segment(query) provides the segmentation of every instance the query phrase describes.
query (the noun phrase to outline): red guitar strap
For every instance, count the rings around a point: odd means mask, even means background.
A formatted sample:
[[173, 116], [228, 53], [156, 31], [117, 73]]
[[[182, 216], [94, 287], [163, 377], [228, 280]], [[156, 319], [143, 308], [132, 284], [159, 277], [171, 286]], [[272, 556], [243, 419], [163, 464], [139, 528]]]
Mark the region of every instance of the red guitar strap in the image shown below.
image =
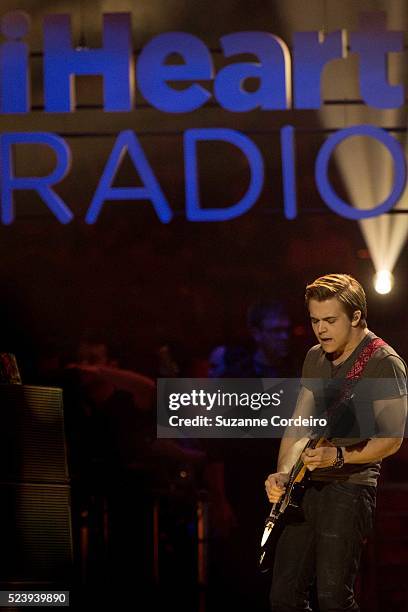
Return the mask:
[[386, 344], [386, 342], [380, 338], [374, 338], [363, 348], [358, 357], [349, 371], [346, 376], [346, 379], [355, 381], [360, 378], [369, 360], [372, 356], [378, 349]]
[[346, 375], [344, 385], [339, 399], [327, 411], [328, 417], [331, 418], [341, 404], [350, 400], [351, 398], [353, 388], [362, 375], [369, 360], [376, 351], [382, 346], [387, 345], [385, 341], [378, 337], [373, 339], [363, 348], [358, 357]]

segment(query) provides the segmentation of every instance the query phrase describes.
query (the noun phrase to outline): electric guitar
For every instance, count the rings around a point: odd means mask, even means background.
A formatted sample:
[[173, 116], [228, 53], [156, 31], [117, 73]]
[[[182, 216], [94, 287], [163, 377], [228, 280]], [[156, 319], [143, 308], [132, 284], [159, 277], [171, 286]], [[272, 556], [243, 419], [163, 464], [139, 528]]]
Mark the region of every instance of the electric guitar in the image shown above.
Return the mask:
[[284, 492], [279, 501], [272, 505], [270, 513], [265, 522], [264, 530], [261, 542], [259, 562], [259, 569], [263, 572], [270, 570], [273, 566], [274, 556], [276, 545], [286, 523], [290, 520], [294, 522], [299, 521], [301, 516], [300, 505], [307, 469], [300, 457], [306, 449], [313, 449], [318, 447], [327, 442], [323, 436], [309, 439], [303, 448], [298, 459], [293, 466], [289, 474], [289, 478]]

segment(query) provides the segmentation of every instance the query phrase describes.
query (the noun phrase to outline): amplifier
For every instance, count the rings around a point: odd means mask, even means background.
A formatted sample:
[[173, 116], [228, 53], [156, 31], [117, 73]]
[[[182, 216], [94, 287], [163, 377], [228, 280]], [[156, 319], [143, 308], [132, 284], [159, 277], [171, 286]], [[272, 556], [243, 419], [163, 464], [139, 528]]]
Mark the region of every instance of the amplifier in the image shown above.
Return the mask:
[[73, 563], [70, 485], [67, 464], [63, 412], [62, 389], [54, 388], [0, 383], [0, 586], [12, 588], [19, 585], [28, 588], [43, 585], [66, 585], [70, 583]]
[[57, 388], [22, 385], [0, 384], [0, 481], [6, 480], [17, 481], [39, 481], [43, 482], [68, 483], [68, 473], [64, 429], [62, 390]]

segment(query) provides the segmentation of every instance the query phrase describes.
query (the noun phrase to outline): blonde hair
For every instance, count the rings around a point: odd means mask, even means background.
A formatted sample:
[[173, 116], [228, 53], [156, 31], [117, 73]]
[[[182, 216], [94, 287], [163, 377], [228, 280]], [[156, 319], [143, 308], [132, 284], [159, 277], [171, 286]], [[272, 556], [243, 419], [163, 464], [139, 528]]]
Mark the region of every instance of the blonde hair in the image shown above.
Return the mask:
[[347, 314], [351, 320], [355, 311], [359, 310], [361, 314], [359, 325], [365, 329], [367, 326], [367, 306], [365, 293], [363, 288], [359, 282], [351, 276], [346, 274], [329, 274], [318, 278], [313, 283], [306, 285], [305, 298], [307, 308], [311, 299], [322, 301], [333, 298], [337, 299], [342, 303]]

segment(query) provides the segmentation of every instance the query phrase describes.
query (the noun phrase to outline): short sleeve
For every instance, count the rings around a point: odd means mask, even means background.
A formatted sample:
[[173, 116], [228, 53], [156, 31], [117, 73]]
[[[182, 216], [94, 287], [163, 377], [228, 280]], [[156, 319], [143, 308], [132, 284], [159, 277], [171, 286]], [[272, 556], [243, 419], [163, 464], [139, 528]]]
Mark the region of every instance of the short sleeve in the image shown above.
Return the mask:
[[407, 372], [405, 363], [402, 359], [395, 355], [388, 355], [379, 360], [374, 372], [374, 381], [371, 392], [372, 401], [395, 398], [407, 395]]

